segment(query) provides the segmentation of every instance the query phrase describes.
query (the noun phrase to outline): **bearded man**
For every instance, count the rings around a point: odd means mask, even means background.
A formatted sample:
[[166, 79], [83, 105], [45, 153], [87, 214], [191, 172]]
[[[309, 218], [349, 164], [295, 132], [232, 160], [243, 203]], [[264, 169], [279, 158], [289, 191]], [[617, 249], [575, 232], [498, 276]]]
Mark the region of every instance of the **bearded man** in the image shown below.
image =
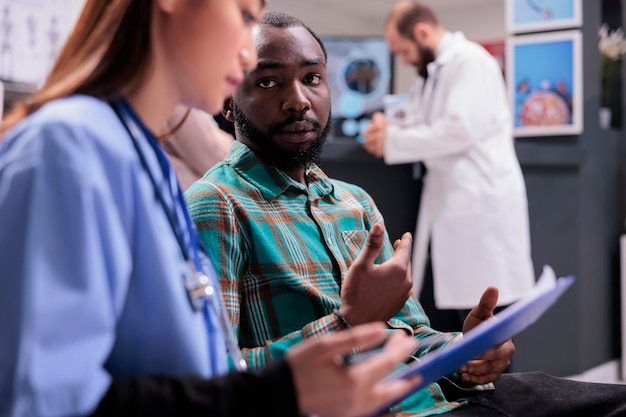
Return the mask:
[[[203, 245], [216, 266], [226, 310], [243, 355], [251, 367], [256, 368], [280, 358], [293, 346], [303, 340], [368, 322], [381, 321], [386, 323], [389, 333], [407, 333], [421, 342], [407, 361], [420, 357], [443, 345], [430, 345], [429, 341], [441, 334], [429, 326], [429, 321], [416, 299], [411, 296], [410, 258], [411, 236], [407, 232], [393, 247], [383, 227], [383, 218], [369, 195], [357, 186], [329, 178], [317, 165], [330, 120], [330, 96], [326, 72], [326, 54], [323, 44], [314, 32], [298, 19], [279, 13], [267, 13], [255, 29], [254, 36], [258, 67], [247, 72], [223, 110], [225, 117], [234, 122], [236, 139], [224, 161], [215, 166], [186, 192], [186, 197]], [[499, 380], [516, 348], [510, 338], [460, 367], [458, 371], [410, 396], [389, 411], [404, 416], [427, 416], [449, 412], [455, 416], [502, 416], [500, 409], [516, 411], [506, 415], [559, 416], [581, 415], [609, 416], [625, 410], [626, 387], [587, 384], [559, 379], [542, 374], [506, 374]], [[463, 331], [468, 331], [493, 315], [498, 298], [497, 288], [486, 289], [464, 322]], [[441, 337], [449, 343], [462, 334], [454, 332]], [[540, 413], [526, 413], [531, 403]], [[601, 411], [590, 413], [589, 404]]]

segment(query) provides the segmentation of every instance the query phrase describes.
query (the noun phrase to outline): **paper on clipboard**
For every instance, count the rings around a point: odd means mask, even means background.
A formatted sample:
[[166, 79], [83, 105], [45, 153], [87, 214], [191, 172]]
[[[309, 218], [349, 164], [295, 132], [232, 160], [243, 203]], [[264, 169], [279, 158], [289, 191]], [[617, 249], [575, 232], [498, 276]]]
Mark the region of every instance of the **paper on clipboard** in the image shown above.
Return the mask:
[[408, 396], [456, 370], [466, 362], [479, 356], [492, 347], [512, 337], [532, 325], [546, 310], [550, 308], [563, 293], [575, 280], [574, 276], [569, 276], [557, 279], [551, 267], [545, 266], [531, 293], [473, 329], [464, 334], [462, 339], [434, 352], [428, 354], [406, 367], [391, 374], [388, 379], [406, 378], [418, 374], [422, 376], [422, 382], [409, 393], [403, 397], [397, 399], [380, 410], [375, 415], [387, 410]]
[[414, 125], [416, 121], [413, 108], [412, 110], [411, 95], [409, 94], [386, 94], [383, 98], [384, 115], [389, 123], [403, 127]]

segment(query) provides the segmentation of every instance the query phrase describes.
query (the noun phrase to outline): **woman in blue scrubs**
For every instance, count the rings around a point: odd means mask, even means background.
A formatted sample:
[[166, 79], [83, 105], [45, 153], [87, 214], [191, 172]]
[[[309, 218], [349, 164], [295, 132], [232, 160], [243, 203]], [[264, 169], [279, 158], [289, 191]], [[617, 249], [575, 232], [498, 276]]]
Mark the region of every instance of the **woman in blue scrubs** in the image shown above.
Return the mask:
[[[0, 416], [154, 415], [301, 415], [350, 416], [368, 413], [411, 388], [411, 382], [379, 383], [415, 346], [410, 338], [393, 338], [382, 354], [362, 364], [346, 367], [335, 359], [355, 347], [368, 348], [385, 340], [383, 325], [358, 328], [302, 343], [280, 361], [256, 373], [246, 372], [223, 310], [212, 267], [200, 246], [176, 177], [160, 146], [167, 119], [179, 103], [215, 114], [243, 77], [243, 71], [255, 67], [257, 58], [252, 43], [252, 32], [265, 7], [265, 0], [89, 0], [42, 89], [7, 115], [0, 128], [0, 353]], [[243, 372], [228, 373], [228, 354], [235, 368]]]

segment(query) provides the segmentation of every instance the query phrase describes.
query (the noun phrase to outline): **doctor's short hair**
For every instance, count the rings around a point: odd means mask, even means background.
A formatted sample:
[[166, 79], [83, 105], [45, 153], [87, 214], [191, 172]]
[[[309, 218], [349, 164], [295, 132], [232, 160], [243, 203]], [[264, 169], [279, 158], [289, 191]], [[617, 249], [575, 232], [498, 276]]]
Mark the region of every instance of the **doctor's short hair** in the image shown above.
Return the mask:
[[259, 22], [261, 24], [279, 28], [304, 27], [315, 39], [319, 44], [323, 52], [325, 60], [328, 58], [327, 51], [323, 42], [319, 36], [307, 25], [301, 20], [288, 14], [277, 12], [267, 12]]
[[429, 7], [416, 1], [408, 0], [397, 4], [387, 18], [386, 26], [391, 24], [395, 24], [396, 31], [402, 36], [408, 39], [413, 39], [413, 27], [418, 23], [426, 23], [435, 26], [439, 26], [439, 21], [433, 10]]

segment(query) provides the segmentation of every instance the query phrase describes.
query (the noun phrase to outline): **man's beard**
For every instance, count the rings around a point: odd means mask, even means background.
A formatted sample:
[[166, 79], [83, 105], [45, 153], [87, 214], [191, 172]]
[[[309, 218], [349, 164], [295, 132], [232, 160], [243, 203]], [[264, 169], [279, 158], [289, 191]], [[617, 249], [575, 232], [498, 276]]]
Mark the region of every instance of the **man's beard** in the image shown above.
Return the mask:
[[[284, 171], [299, 168], [305, 168], [311, 164], [320, 164], [323, 148], [326, 138], [330, 132], [332, 127], [331, 115], [329, 111], [328, 123], [324, 127], [316, 120], [304, 117], [291, 117], [280, 123], [273, 125], [268, 128], [267, 132], [263, 132], [254, 126], [250, 120], [246, 117], [233, 100], [232, 109], [236, 126], [247, 140], [254, 146], [252, 150], [262, 159], [266, 162]], [[277, 145], [272, 140], [273, 135], [279, 132], [286, 126], [296, 121], [303, 121], [311, 124], [319, 135], [308, 148], [304, 148], [293, 151], [283, 149]]]
[[415, 64], [419, 76], [426, 78], [428, 77], [428, 71], [427, 67], [429, 63], [433, 62], [435, 59], [435, 54], [433, 49], [429, 47], [423, 45], [416, 40], [414, 41], [418, 55], [420, 58], [420, 62]]

